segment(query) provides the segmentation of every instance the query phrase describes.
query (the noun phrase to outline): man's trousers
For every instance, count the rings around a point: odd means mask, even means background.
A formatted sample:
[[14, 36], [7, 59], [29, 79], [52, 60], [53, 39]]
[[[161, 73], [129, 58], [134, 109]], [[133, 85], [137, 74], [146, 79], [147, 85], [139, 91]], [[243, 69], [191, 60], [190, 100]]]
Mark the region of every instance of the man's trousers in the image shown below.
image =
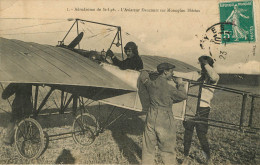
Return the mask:
[[[208, 131], [208, 124], [207, 126], [208, 121], [207, 119], [209, 115], [210, 111], [210, 107], [200, 107], [197, 112], [196, 115], [195, 119], [185, 121], [183, 123], [185, 129], [184, 138], [184, 155], [188, 157], [191, 145], [194, 128], [196, 128], [197, 135], [201, 145], [202, 149], [205, 153], [208, 159], [210, 159], [210, 150], [208, 140], [206, 136], [206, 135]], [[197, 123], [199, 122], [204, 122], [202, 123]], [[197, 117], [200, 119], [196, 119]]]
[[165, 164], [176, 164], [176, 153], [175, 149], [176, 141], [176, 121], [174, 120], [171, 108], [165, 108], [161, 107], [157, 108], [154, 107], [150, 108], [147, 114], [146, 119], [145, 128], [143, 136], [142, 158], [142, 164], [154, 164], [155, 156], [155, 146], [158, 145], [158, 147], [162, 160]]

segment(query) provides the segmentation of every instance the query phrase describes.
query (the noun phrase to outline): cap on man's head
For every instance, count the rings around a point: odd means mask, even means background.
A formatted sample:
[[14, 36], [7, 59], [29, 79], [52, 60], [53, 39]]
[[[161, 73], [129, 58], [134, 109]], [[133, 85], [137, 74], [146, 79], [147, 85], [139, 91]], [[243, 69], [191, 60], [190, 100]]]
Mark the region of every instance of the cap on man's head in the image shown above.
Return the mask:
[[160, 74], [161, 73], [165, 70], [169, 70], [175, 68], [175, 65], [173, 65], [169, 63], [162, 63], [157, 66], [157, 70]]
[[129, 49], [129, 48], [133, 49], [137, 49], [137, 45], [133, 42], [131, 42], [133, 41], [129, 42], [125, 45], [124, 49]]
[[208, 64], [212, 67], [213, 67], [214, 61], [211, 57], [206, 55], [203, 55], [199, 57], [198, 60], [199, 61], [203, 59], [203, 60], [207, 60]]

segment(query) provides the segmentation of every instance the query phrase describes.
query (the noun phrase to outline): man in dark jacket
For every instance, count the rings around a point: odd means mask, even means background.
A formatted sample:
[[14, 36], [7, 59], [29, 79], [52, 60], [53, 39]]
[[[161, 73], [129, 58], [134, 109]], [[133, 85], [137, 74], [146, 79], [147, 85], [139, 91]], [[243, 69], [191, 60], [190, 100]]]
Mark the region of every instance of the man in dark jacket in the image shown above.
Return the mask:
[[28, 84], [14, 83], [10, 83], [5, 89], [2, 94], [2, 98], [5, 99], [7, 99], [14, 94], [15, 94], [15, 97], [12, 104], [12, 109], [11, 118], [10, 122], [7, 127], [6, 135], [4, 138], [3, 142], [6, 144], [11, 145], [14, 141], [14, 131], [15, 123], [19, 121], [24, 117], [31, 114], [32, 112], [33, 107], [32, 102], [32, 85]]
[[176, 140], [176, 121], [173, 117], [172, 108], [172, 104], [180, 102], [186, 99], [187, 95], [181, 78], [175, 79], [176, 87], [175, 87], [167, 82], [173, 79], [173, 69], [175, 66], [168, 63], [162, 63], [157, 66], [157, 71], [159, 72], [159, 76], [155, 80], [151, 80], [147, 71], [142, 71], [140, 76], [140, 80], [145, 86], [149, 94], [150, 98], [150, 107], [146, 117], [145, 128], [143, 136], [142, 160], [142, 164], [154, 164], [155, 152], [155, 147], [157, 144], [161, 155], [162, 160], [166, 164], [176, 164], [176, 154], [175, 150]]
[[138, 50], [138, 49], [137, 45], [133, 42], [128, 42], [124, 48], [124, 50], [128, 58], [122, 61], [119, 60], [110, 49], [107, 51], [106, 56], [109, 56], [113, 62], [113, 64], [117, 66], [121, 69], [125, 70], [126, 69], [130, 69], [139, 71], [139, 70], [143, 69], [143, 64], [142, 60], [139, 55]]

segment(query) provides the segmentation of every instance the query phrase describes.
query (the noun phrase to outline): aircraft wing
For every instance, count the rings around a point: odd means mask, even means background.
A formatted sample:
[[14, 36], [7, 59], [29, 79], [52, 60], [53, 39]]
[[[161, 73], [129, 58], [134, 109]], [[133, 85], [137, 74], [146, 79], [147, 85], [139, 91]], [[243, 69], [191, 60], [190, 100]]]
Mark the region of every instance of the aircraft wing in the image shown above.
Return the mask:
[[193, 66], [181, 61], [175, 59], [164, 57], [157, 56], [141, 55], [141, 57], [143, 61], [144, 65], [144, 69], [151, 70], [156, 70], [158, 64], [165, 62], [171, 63], [172, 64], [176, 66], [177, 67], [173, 70], [180, 72], [185, 72], [199, 71], [199, 69]]
[[66, 85], [81, 86], [96, 87], [125, 90], [134, 91], [136, 90], [128, 85], [112, 74], [108, 72], [96, 63], [70, 50], [64, 48], [46, 45], [36, 44], [38, 43], [27, 42], [11, 39], [0, 38], [0, 81], [3, 82], [31, 83], [50, 84]]

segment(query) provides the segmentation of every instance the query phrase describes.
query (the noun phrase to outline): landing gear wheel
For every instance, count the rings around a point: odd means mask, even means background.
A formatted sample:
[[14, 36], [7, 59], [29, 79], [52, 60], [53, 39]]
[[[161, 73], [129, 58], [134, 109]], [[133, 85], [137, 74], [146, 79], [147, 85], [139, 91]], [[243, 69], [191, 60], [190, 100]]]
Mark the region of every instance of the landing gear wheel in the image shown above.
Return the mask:
[[73, 138], [76, 143], [85, 146], [87, 146], [93, 143], [97, 135], [97, 133], [99, 126], [94, 116], [88, 113], [84, 113], [77, 116], [73, 123]]
[[15, 131], [15, 145], [18, 152], [21, 156], [25, 158], [30, 159], [38, 158], [41, 154], [44, 148], [45, 143], [44, 140], [44, 134], [42, 128], [39, 123], [35, 120], [31, 118], [29, 118], [22, 120], [18, 125], [17, 129]]

